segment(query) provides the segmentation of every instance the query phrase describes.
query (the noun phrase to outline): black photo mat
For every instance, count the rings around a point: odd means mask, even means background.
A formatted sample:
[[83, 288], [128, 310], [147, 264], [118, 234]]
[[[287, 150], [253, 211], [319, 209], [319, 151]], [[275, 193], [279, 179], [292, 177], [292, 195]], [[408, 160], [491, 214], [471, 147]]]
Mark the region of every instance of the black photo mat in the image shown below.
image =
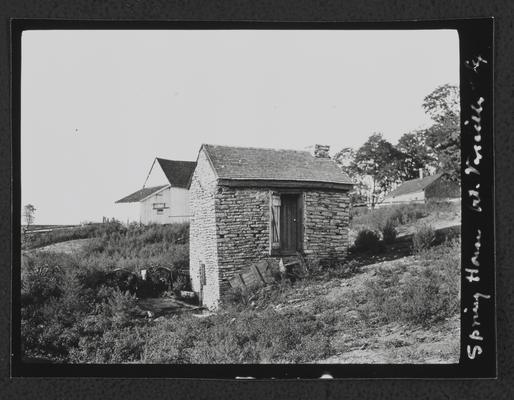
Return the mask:
[[[493, 113], [493, 19], [385, 22], [294, 22], [124, 21], [38, 20], [18, 19], [11, 20], [12, 44], [12, 108], [14, 185], [13, 190], [13, 231], [12, 370], [12, 376], [57, 376], [213, 378], [233, 379], [239, 377], [278, 379], [317, 378], [327, 373], [336, 378], [494, 378], [496, 374], [495, 291], [494, 252]], [[433, 364], [413, 365], [391, 364], [325, 364], [215, 365], [79, 365], [32, 363], [23, 362], [20, 353], [20, 223], [21, 219], [20, 176], [20, 122], [21, 36], [24, 30], [43, 30], [47, 29], [113, 29], [136, 30], [141, 29], [248, 30], [379, 30], [450, 29], [458, 31], [460, 48], [460, 81], [461, 101], [462, 185], [461, 354], [459, 364]]]

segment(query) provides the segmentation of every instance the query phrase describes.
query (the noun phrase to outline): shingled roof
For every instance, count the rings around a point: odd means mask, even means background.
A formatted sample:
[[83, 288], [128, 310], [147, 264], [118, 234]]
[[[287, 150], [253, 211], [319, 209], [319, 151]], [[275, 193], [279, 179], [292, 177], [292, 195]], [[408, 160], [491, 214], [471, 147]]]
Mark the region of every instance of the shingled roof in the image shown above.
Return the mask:
[[196, 166], [196, 162], [188, 161], [183, 161], [169, 160], [161, 158], [156, 158], [156, 159], [163, 171], [172, 187], [184, 188], [188, 188], [190, 180]]
[[352, 181], [336, 164], [332, 159], [317, 158], [307, 151], [285, 150], [258, 148], [235, 147], [212, 145], [203, 145], [202, 147], [206, 152], [217, 175], [222, 180], [283, 181], [330, 183], [334, 184], [351, 185]]
[[410, 180], [404, 182], [394, 190], [387, 194], [386, 198], [395, 197], [406, 194], [418, 192], [423, 190], [442, 176], [445, 173], [440, 173], [422, 178]]
[[159, 186], [144, 188], [139, 190], [115, 202], [116, 203], [129, 203], [138, 202], [156, 192], [168, 186], [169, 185], [161, 185], [163, 186]]

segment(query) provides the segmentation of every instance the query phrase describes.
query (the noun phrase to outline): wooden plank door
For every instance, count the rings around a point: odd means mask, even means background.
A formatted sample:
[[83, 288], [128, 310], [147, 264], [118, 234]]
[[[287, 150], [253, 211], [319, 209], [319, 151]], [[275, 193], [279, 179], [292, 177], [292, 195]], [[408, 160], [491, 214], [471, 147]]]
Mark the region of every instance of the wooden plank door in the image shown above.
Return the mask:
[[281, 254], [294, 254], [299, 248], [299, 231], [300, 223], [298, 201], [298, 195], [282, 195], [281, 198], [280, 225], [280, 234]]

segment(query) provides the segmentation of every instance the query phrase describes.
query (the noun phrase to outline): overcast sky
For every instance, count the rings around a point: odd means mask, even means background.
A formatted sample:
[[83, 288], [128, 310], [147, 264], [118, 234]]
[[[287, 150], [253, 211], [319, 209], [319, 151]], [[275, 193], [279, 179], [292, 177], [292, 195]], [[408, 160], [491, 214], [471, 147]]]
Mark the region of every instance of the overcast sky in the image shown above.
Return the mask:
[[458, 36], [456, 31], [162, 31], [56, 31], [24, 31], [22, 39], [21, 156], [22, 204], [32, 203], [36, 208], [36, 224], [62, 224], [101, 220], [102, 216], [123, 218], [114, 201], [140, 188], [155, 157], [195, 161], [201, 143], [230, 145], [303, 149], [315, 143], [330, 144], [332, 153], [344, 147], [358, 147], [374, 132], [381, 132], [394, 144], [403, 133], [432, 124], [421, 106], [424, 97], [442, 83], [459, 84]]

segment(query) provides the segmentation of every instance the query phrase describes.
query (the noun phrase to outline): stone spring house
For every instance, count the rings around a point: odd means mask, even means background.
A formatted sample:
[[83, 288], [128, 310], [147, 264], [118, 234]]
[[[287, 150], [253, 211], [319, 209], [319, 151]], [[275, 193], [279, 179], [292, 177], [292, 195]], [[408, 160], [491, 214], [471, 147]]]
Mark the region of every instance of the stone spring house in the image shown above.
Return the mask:
[[212, 309], [216, 309], [230, 287], [229, 281], [247, 265], [265, 259], [292, 256], [300, 253], [307, 259], [323, 259], [342, 260], [346, 257], [348, 245], [349, 204], [348, 193], [352, 186], [350, 179], [328, 156], [328, 146], [316, 146], [315, 157], [306, 151], [281, 150], [203, 145], [200, 150], [190, 186], [190, 274], [193, 291], [197, 293], [202, 304]]
[[138, 222], [145, 224], [167, 224], [188, 222], [190, 217], [189, 202], [189, 184], [197, 162], [169, 160], [161, 158], [155, 158], [142, 189], [135, 192], [115, 202], [121, 205], [131, 203], [139, 203], [139, 209]]
[[420, 178], [406, 181], [401, 184], [383, 198], [385, 199], [377, 206], [382, 206], [398, 204], [413, 203], [424, 203], [428, 201], [455, 201], [459, 199], [461, 195], [460, 188], [458, 184], [447, 179], [447, 175], [445, 172], [423, 177], [420, 172]]

